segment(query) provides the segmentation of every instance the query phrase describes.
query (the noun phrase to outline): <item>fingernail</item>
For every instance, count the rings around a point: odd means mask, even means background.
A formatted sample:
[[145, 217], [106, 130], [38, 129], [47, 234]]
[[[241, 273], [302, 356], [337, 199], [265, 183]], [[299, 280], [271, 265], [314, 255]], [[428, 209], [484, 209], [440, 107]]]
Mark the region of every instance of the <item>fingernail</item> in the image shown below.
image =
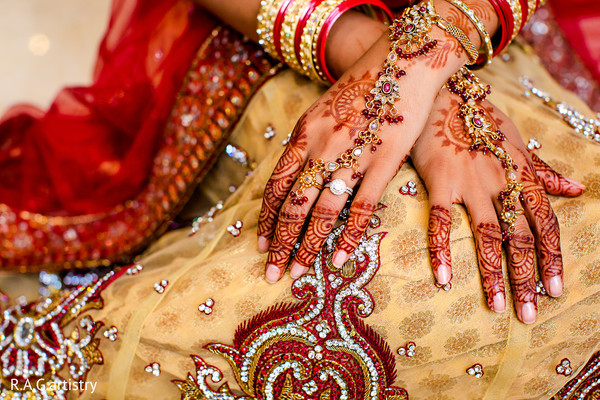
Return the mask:
[[560, 276], [553, 276], [548, 282], [548, 294], [553, 297], [557, 297], [561, 295], [563, 290], [563, 284], [562, 280]]
[[563, 176], [564, 179], [575, 186], [576, 186], [581, 189], [585, 189], [585, 186], [581, 183], [571, 178]]
[[500, 313], [505, 311], [505, 306], [506, 306], [504, 294], [500, 292], [493, 296], [493, 311]]
[[521, 321], [527, 324], [531, 324], [535, 322], [537, 312], [535, 306], [532, 302], [528, 302], [528, 303], [523, 304], [521, 310]]
[[348, 255], [345, 251], [341, 250], [338, 250], [334, 255], [332, 261], [333, 265], [337, 267], [337, 268], [341, 268], [346, 261], [347, 261]]
[[444, 265], [440, 265], [437, 270], [436, 275], [437, 273], [437, 280], [439, 284], [443, 285], [447, 284], [450, 280], [451, 278], [451, 274], [450, 269], [448, 266]]
[[265, 275], [265, 279], [270, 283], [276, 283], [280, 278], [281, 273], [280, 272], [279, 268], [272, 264], [268, 264], [267, 267]]
[[296, 262], [293, 262], [290, 269], [290, 276], [295, 279], [299, 278], [301, 276], [307, 272], [309, 268], [302, 265]]
[[263, 253], [269, 250], [270, 244], [268, 239], [262, 236], [259, 236], [258, 239], [257, 245], [259, 252]]

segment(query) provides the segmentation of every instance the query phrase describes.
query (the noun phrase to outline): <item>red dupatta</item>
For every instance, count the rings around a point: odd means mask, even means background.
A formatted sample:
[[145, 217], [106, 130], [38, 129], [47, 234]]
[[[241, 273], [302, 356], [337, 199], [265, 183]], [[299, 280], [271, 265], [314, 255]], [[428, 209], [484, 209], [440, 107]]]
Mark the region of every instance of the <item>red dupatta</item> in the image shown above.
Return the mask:
[[146, 182], [165, 122], [198, 46], [209, 34], [215, 23], [209, 16], [194, 9], [189, 0], [161, 0], [145, 1], [115, 0], [112, 7], [109, 27], [101, 43], [92, 85], [88, 87], [71, 87], [62, 90], [46, 113], [30, 105], [19, 105], [9, 110], [0, 121], [0, 201], [15, 209], [51, 215], [78, 215], [102, 212], [134, 196]]

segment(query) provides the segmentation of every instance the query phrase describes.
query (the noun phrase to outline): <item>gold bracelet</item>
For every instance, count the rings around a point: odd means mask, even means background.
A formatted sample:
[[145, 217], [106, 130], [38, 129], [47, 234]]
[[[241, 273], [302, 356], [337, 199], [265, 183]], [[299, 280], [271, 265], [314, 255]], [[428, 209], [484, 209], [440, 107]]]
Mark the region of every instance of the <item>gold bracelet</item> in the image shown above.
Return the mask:
[[459, 28], [453, 25], [448, 21], [442, 17], [438, 15], [434, 22], [441, 28], [458, 40], [466, 52], [468, 56], [469, 60], [466, 65], [472, 65], [476, 63], [479, 56], [478, 51], [470, 40], [463, 31]]
[[316, 7], [307, 21], [302, 32], [300, 54], [301, 66], [304, 74], [312, 79], [326, 83], [327, 81], [320, 69], [316, 62], [316, 54], [317, 40], [323, 25], [330, 13], [341, 4], [345, 0], [325, 0]]
[[512, 35], [510, 41], [511, 42], [514, 40], [520, 31], [522, 22], [522, 12], [521, 5], [519, 0], [507, 0], [509, 4], [513, 14], [514, 20], [514, 26]]
[[296, 29], [302, 15], [304, 15], [304, 9], [307, 8], [311, 0], [294, 0], [286, 12], [282, 25], [280, 43], [281, 50], [285, 63], [293, 69], [301, 73], [303, 72], [300, 63], [300, 59], [296, 53], [295, 44]]
[[535, 12], [537, 8], [537, 0], [528, 0], [528, 13], [526, 23], [527, 23]]
[[[461, 0], [446, 0], [456, 7], [467, 16], [467, 17], [473, 24], [477, 30], [480, 36], [482, 44], [482, 48], [484, 48], [484, 60], [482, 63], [474, 65], [471, 69], [477, 69], [482, 68], [491, 63], [493, 55], [493, 49], [492, 42], [490, 36], [485, 27], [481, 21], [470, 8], [465, 5]], [[518, 0], [513, 0], [516, 1], [518, 4]]]
[[257, 29], [256, 31], [259, 37], [259, 44], [266, 50], [268, 54], [277, 59], [279, 59], [275, 46], [273, 35], [275, 20], [281, 7], [286, 0], [263, 0], [260, 2], [261, 6], [257, 18]]

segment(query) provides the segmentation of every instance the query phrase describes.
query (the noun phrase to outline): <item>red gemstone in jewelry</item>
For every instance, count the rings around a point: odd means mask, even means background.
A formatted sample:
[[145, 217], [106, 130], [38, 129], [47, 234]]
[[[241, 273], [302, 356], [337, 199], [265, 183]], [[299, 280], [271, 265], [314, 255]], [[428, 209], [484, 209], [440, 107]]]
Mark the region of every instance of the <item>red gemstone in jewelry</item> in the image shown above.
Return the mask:
[[392, 89], [392, 87], [391, 83], [388, 82], [384, 84], [382, 88], [383, 92], [383, 93], [387, 94], [391, 93]]
[[412, 24], [407, 24], [409, 25], [404, 26], [403, 31], [407, 33], [408, 33], [412, 32], [415, 28], [416, 27]]
[[483, 126], [483, 121], [479, 118], [473, 118], [473, 124], [478, 128], [482, 128]]

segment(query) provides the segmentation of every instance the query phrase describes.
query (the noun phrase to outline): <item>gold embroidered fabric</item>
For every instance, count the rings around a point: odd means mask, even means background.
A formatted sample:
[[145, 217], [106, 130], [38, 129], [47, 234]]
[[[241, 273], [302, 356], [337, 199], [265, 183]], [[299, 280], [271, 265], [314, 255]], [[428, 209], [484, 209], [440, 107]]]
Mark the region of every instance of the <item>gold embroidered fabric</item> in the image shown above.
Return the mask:
[[[565, 291], [560, 298], [539, 297], [539, 314], [535, 325], [519, 323], [511, 306], [501, 315], [488, 310], [483, 296], [471, 230], [463, 206], [452, 206], [451, 245], [454, 277], [451, 291], [436, 288], [428, 259], [426, 234], [429, 207], [426, 190], [408, 162], [391, 182], [381, 201], [388, 207], [378, 212], [382, 224], [373, 232], [388, 232], [381, 242], [381, 267], [367, 288], [374, 298], [375, 310], [365, 321], [379, 333], [394, 351], [398, 379], [393, 384], [407, 390], [411, 399], [548, 399], [570, 380], [554, 370], [563, 358], [569, 358], [575, 375], [598, 349], [600, 340], [600, 172], [600, 148], [575, 135], [561, 119], [538, 102], [525, 98], [517, 77], [526, 74], [541, 88], [584, 111], [588, 109], [575, 96], [562, 90], [541, 68], [536, 59], [516, 44], [509, 49], [511, 62], [495, 60], [489, 69], [477, 74], [495, 89], [489, 99], [510, 116], [526, 141], [533, 136], [543, 145], [538, 154], [558, 171], [583, 182], [588, 188], [583, 196], [571, 199], [550, 197], [560, 223], [563, 255], [565, 266]], [[245, 172], [226, 157], [221, 157], [185, 213], [196, 214], [225, 197], [224, 209], [195, 235], [188, 238], [186, 229], [165, 234], [139, 261], [146, 268], [138, 275], [120, 279], [104, 291], [105, 308], [91, 313], [94, 319], [119, 328], [118, 341], [102, 343], [103, 365], [91, 369], [87, 380], [99, 382], [94, 394], [85, 391], [80, 398], [135, 399], [180, 398], [181, 392], [171, 380], [183, 380], [196, 369], [190, 354], [197, 354], [209, 365], [219, 368], [234, 395], [242, 395], [227, 361], [202, 347], [210, 343], [232, 344], [237, 325], [278, 302], [294, 302], [291, 292], [292, 279], [287, 275], [274, 286], [263, 280], [266, 256], [256, 252], [256, 228], [263, 188], [283, 149], [281, 143], [305, 109], [318, 98], [323, 88], [287, 70], [267, 82], [250, 104], [233, 133], [231, 141], [247, 151], [250, 158], [258, 162], [256, 170], [229, 196], [229, 186], [243, 180]], [[417, 196], [403, 196], [398, 190], [409, 181], [416, 182]], [[417, 344], [413, 358], [397, 354], [396, 350], [410, 342]], [[465, 372], [468, 368], [479, 363], [485, 374], [479, 379]], [[239, 236], [234, 237], [226, 228], [239, 220], [244, 223]], [[269, 141], [262, 136], [270, 123], [278, 134]], [[160, 376], [145, 371], [146, 365], [160, 363]], [[169, 280], [163, 294], [155, 292], [154, 283]], [[197, 310], [212, 298], [211, 314]]]

